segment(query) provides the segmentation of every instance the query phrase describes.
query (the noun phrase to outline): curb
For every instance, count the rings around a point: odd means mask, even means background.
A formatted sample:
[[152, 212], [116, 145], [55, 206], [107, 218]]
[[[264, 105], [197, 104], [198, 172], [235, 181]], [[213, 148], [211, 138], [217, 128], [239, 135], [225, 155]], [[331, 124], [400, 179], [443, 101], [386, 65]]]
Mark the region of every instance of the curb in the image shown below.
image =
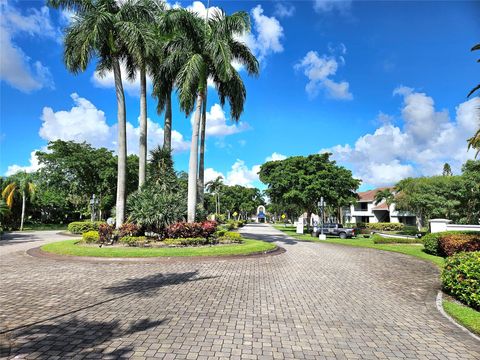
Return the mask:
[[466, 333], [478, 341], [480, 341], [480, 337], [475, 334], [465, 327], [460, 324], [454, 319], [449, 315], [446, 312], [443, 308], [443, 295], [442, 291], [438, 291], [436, 299], [436, 306], [438, 310], [446, 319], [464, 332]]
[[25, 252], [30, 256], [47, 260], [68, 261], [79, 262], [102, 263], [120, 263], [124, 264], [147, 263], [172, 263], [181, 262], [186, 263], [190, 262], [221, 261], [264, 258], [282, 254], [286, 252], [286, 250], [278, 245], [275, 249], [265, 251], [242, 255], [212, 256], [181, 256], [175, 257], [171, 256], [145, 257], [118, 258], [106, 257], [95, 257], [66, 255], [61, 255], [44, 251], [39, 247], [31, 248]]

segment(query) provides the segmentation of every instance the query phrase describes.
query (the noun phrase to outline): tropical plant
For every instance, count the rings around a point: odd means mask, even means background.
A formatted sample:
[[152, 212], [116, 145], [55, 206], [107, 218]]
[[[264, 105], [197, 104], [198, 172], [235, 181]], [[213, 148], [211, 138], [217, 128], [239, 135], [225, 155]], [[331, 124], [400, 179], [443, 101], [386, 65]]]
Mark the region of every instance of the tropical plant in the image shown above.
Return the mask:
[[127, 160], [126, 137], [126, 107], [121, 72], [121, 62], [126, 60], [126, 55], [133, 52], [140, 33], [144, 31], [142, 20], [147, 19], [151, 11], [148, 1], [126, 0], [121, 3], [113, 0], [49, 0], [48, 4], [55, 8], [62, 8], [74, 12], [73, 20], [66, 30], [64, 40], [64, 61], [67, 69], [75, 74], [86, 70], [89, 63], [95, 56], [98, 60], [97, 70], [102, 76], [107, 71], [113, 71], [116, 92], [118, 129], [118, 150], [116, 213], [116, 226], [119, 227], [124, 223], [125, 211]]
[[225, 186], [223, 183], [223, 177], [219, 176], [217, 178], [208, 182], [207, 182], [205, 186], [207, 191], [215, 196], [215, 212], [216, 214], [220, 214], [220, 193], [221, 189]]
[[442, 175], [445, 176], [452, 176], [453, 174], [452, 169], [451, 171], [451, 167], [449, 163], [445, 163], [443, 167], [443, 170]]
[[246, 96], [246, 91], [241, 77], [232, 65], [233, 60], [245, 66], [248, 74], [258, 74], [258, 62], [246, 45], [234, 39], [235, 35], [243, 33], [250, 30], [250, 21], [247, 12], [238, 12], [228, 16], [222, 11], [213, 11], [211, 16], [206, 22], [190, 11], [180, 9], [169, 12], [166, 21], [174, 26], [173, 37], [166, 42], [164, 65], [165, 71], [176, 74], [175, 81], [177, 86], [181, 109], [188, 115], [195, 109], [189, 165], [188, 196], [188, 221], [192, 223], [195, 219], [197, 200], [198, 151], [201, 114], [206, 97], [207, 79], [211, 78], [219, 94], [220, 102], [223, 106], [228, 99], [230, 106], [232, 120], [238, 120], [242, 112]]
[[12, 208], [15, 196], [17, 193], [21, 195], [22, 203], [20, 230], [22, 232], [25, 218], [26, 204], [27, 197], [33, 197], [35, 193], [35, 186], [32, 180], [32, 176], [25, 172], [21, 172], [13, 176], [10, 183], [4, 188], [2, 192], [2, 196], [5, 200], [6, 204], [10, 209]]
[[383, 201], [385, 202], [388, 208], [394, 203], [395, 199], [394, 193], [388, 188], [380, 190], [375, 194], [374, 200], [374, 204], [377, 205]]
[[[480, 127], [475, 134], [475, 135], [468, 139], [468, 149], [472, 148], [477, 149], [477, 151], [475, 155], [476, 158], [480, 152]], [[473, 88], [469, 93], [467, 96], [468, 97], [472, 96], [473, 94], [479, 90], [480, 90], [480, 84], [479, 84]], [[480, 43], [472, 47], [471, 51], [473, 51], [480, 50]], [[480, 62], [480, 59], [478, 59], [477, 62]], [[480, 119], [480, 114], [479, 117]]]

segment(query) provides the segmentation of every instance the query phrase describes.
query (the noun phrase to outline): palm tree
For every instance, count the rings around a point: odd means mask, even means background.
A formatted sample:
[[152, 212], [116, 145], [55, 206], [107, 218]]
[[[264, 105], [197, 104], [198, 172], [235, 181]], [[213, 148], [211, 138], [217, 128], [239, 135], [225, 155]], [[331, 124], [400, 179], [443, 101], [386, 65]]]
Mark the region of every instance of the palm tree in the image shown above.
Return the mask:
[[217, 178], [208, 182], [205, 186], [206, 189], [209, 193], [214, 194], [216, 201], [216, 214], [220, 214], [220, 193], [224, 185], [223, 182], [223, 177], [219, 176]]
[[195, 109], [189, 165], [188, 196], [188, 222], [195, 222], [197, 199], [198, 150], [201, 115], [203, 106], [206, 99], [207, 78], [212, 78], [219, 95], [222, 106], [228, 100], [230, 107], [232, 119], [238, 120], [242, 112], [246, 96], [246, 92], [243, 82], [238, 73], [231, 63], [235, 60], [244, 65], [249, 74], [258, 74], [258, 62], [246, 45], [234, 39], [234, 35], [249, 31], [250, 27], [249, 15], [245, 12], [238, 12], [228, 16], [222, 11], [215, 11], [206, 23], [195, 14], [186, 10], [181, 9], [170, 12], [170, 20], [175, 27], [174, 36], [167, 42], [166, 49], [165, 68], [170, 69], [179, 69], [175, 82], [177, 86], [181, 109], [188, 115]]
[[379, 190], [375, 195], [374, 200], [374, 204], [377, 205], [383, 201], [385, 201], [385, 202], [387, 206], [390, 210], [390, 206], [394, 203], [395, 197], [393, 192], [389, 188], [385, 188], [387, 189]]
[[64, 41], [64, 61], [67, 69], [75, 74], [85, 71], [90, 61], [94, 57], [98, 58], [97, 71], [101, 74], [113, 70], [115, 84], [117, 104], [118, 138], [117, 143], [118, 162], [116, 208], [116, 224], [117, 228], [123, 224], [125, 215], [127, 146], [126, 141], [126, 110], [120, 63], [126, 60], [126, 56], [133, 48], [132, 43], [144, 29], [139, 19], [146, 19], [151, 11], [146, 1], [126, 0], [120, 4], [114, 0], [49, 0], [48, 4], [55, 8], [63, 8], [75, 12], [73, 20], [66, 30]]
[[12, 181], [8, 184], [2, 192], [2, 196], [5, 200], [7, 206], [10, 210], [12, 208], [15, 195], [18, 193], [22, 196], [22, 209], [21, 216], [20, 231], [24, 230], [23, 229], [25, 216], [26, 204], [26, 200], [27, 196], [33, 197], [35, 193], [35, 186], [32, 180], [31, 175], [26, 173], [27, 172], [22, 172], [13, 177]]
[[[480, 152], [480, 128], [479, 128], [473, 137], [472, 137], [467, 140], [468, 142], [468, 149], [472, 148], [477, 149], [475, 156], [476, 158], [479, 154]], [[471, 90], [467, 96], [468, 97], [469, 97], [479, 90], [480, 90], [480, 84], [479, 84]], [[472, 47], [471, 51], [473, 51], [480, 50], [480, 43]], [[480, 59], [478, 59], [477, 62], [480, 62]]]
[[[206, 114], [207, 102], [206, 99], [203, 105], [201, 121], [200, 126], [200, 140], [199, 159], [198, 182], [198, 201], [201, 207], [204, 208], [204, 191], [205, 187], [204, 178], [205, 154], [206, 120]], [[206, 92], [207, 95], [207, 89]]]

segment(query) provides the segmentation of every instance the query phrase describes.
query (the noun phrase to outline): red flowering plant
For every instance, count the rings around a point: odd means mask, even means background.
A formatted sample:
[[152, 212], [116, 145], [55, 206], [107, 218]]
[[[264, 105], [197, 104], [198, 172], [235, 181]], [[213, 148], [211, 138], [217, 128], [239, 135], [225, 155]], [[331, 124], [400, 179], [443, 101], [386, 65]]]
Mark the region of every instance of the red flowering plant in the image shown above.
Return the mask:
[[165, 237], [170, 239], [185, 238], [208, 238], [214, 234], [218, 224], [214, 221], [206, 221], [204, 222], [189, 223], [183, 222], [178, 222], [171, 225], [167, 227], [165, 233]]

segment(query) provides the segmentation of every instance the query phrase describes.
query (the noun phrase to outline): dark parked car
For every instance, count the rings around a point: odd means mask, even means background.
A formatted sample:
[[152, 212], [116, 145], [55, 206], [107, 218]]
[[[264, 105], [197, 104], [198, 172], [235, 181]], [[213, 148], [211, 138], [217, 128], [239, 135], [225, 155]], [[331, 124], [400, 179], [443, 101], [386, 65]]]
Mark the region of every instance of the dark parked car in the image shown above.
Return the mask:
[[[323, 233], [326, 235], [334, 236], [338, 236], [342, 239], [350, 238], [355, 236], [355, 229], [349, 228], [344, 228], [342, 224], [334, 223], [323, 224]], [[321, 227], [320, 226], [317, 230], [317, 231], [312, 232], [312, 236], [318, 237], [321, 233]]]

